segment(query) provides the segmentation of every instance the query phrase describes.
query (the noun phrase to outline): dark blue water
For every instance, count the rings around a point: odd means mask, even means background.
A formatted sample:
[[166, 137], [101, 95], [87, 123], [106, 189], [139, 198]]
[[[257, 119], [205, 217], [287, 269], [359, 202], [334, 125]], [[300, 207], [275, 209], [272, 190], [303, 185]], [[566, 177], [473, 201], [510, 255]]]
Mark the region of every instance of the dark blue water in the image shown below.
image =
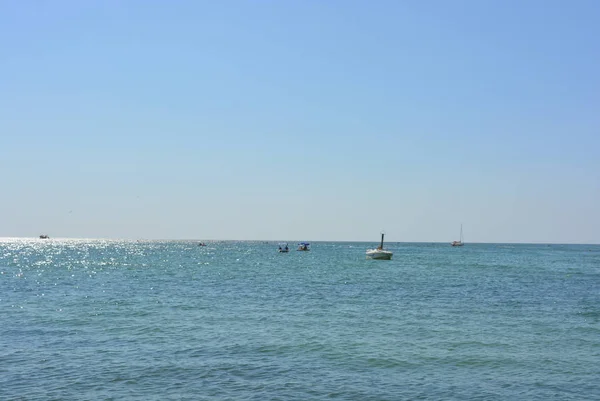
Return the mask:
[[394, 253], [393, 261], [366, 261], [364, 251], [375, 243], [313, 243], [311, 252], [276, 253], [277, 243], [245, 242], [218, 242], [202, 248], [193, 242], [149, 242], [54, 240], [6, 240], [0, 243], [0, 400], [331, 400], [398, 400], [407, 399], [448, 400], [600, 400], [600, 245], [502, 245], [470, 244], [455, 249], [446, 244], [386, 244]]

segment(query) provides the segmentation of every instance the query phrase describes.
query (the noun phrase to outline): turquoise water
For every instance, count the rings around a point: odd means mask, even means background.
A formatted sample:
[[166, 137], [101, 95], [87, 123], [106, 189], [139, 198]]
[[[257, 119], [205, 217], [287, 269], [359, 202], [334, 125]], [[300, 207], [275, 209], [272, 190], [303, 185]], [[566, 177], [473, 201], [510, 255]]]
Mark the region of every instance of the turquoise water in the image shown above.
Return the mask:
[[191, 241], [153, 242], [49, 239], [0, 241], [0, 400], [332, 400], [406, 400], [600, 400], [600, 245], [516, 245], [468, 244], [460, 249], [444, 244], [386, 244], [395, 253], [392, 261], [365, 260], [364, 251], [377, 243], [313, 243], [311, 252], [277, 253], [277, 242], [215, 242], [204, 248]]

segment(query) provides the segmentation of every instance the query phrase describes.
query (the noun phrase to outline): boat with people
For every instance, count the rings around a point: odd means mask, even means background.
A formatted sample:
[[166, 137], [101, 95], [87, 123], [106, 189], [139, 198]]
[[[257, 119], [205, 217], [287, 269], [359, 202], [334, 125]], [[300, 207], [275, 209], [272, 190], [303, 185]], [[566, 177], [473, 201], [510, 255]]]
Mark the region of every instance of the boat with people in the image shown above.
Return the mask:
[[393, 253], [390, 251], [386, 250], [383, 248], [384, 238], [384, 234], [382, 231], [381, 236], [381, 241], [379, 246], [375, 249], [370, 249], [366, 251], [366, 255], [367, 259], [386, 260], [391, 260]]
[[40, 235], [39, 238], [42, 239], [47, 239], [51, 238], [47, 235], [43, 234], [44, 235]]
[[279, 245], [278, 252], [283, 253], [287, 253], [289, 252], [289, 248], [287, 243], [280, 243]]
[[461, 224], [459, 241], [453, 241], [451, 244], [451, 246], [455, 247], [459, 247], [464, 245], [463, 239], [463, 235], [462, 224]]
[[304, 242], [302, 242], [298, 244], [297, 252], [298, 251], [309, 251], [310, 249], [310, 243]]

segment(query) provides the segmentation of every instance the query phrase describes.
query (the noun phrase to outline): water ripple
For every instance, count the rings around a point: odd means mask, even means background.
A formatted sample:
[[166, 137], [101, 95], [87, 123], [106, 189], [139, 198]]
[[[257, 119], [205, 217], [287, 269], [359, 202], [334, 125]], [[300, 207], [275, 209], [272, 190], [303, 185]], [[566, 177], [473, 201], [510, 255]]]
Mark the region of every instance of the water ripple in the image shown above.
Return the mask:
[[0, 243], [0, 399], [16, 399], [249, 400], [325, 399], [356, 400], [439, 399], [474, 400], [573, 400], [600, 399], [600, 340], [600, 246], [552, 245], [469, 245], [457, 250], [443, 244], [390, 244], [395, 259], [388, 262], [366, 261], [363, 252], [371, 243], [314, 243], [312, 252], [276, 253], [277, 243], [219, 241], [202, 248], [190, 241], [43, 240], [13, 239]]

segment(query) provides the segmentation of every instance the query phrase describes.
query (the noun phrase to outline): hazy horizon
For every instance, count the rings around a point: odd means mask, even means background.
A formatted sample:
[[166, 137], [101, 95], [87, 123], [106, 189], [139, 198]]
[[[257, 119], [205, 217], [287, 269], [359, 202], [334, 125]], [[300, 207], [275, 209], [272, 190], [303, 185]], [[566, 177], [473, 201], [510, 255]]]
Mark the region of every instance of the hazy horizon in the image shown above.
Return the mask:
[[[231, 242], [267, 242], [271, 244], [284, 243], [293, 244], [297, 242], [324, 243], [378, 243], [380, 240], [336, 240], [292, 239], [222, 239], [200, 238], [120, 238], [90, 237], [86, 238], [80, 237], [49, 237], [48, 240], [66, 240], [89, 241], [115, 241], [138, 242], [201, 242], [208, 243]], [[585, 245], [598, 246], [600, 243], [580, 243], [538, 242], [480, 242], [476, 241], [468, 242], [465, 241], [465, 245], [471, 244], [508, 245]], [[386, 238], [385, 243], [400, 244], [451, 244], [451, 242], [445, 241], [388, 241]], [[10, 240], [32, 240], [47, 241], [38, 237], [0, 237], [0, 242]]]
[[466, 243], [600, 243], [600, 92], [599, 3], [589, 0], [568, 3], [558, 0], [429, 2], [384, 0], [377, 2], [312, 1], [274, 3], [181, 1], [173, 3], [133, 0], [125, 3], [63, 0], [55, 2], [0, 2], [0, 124], [0, 237], [49, 237], [238, 239], [285, 238], [378, 242], [381, 229], [389, 242], [450, 242], [458, 239], [461, 223]]

